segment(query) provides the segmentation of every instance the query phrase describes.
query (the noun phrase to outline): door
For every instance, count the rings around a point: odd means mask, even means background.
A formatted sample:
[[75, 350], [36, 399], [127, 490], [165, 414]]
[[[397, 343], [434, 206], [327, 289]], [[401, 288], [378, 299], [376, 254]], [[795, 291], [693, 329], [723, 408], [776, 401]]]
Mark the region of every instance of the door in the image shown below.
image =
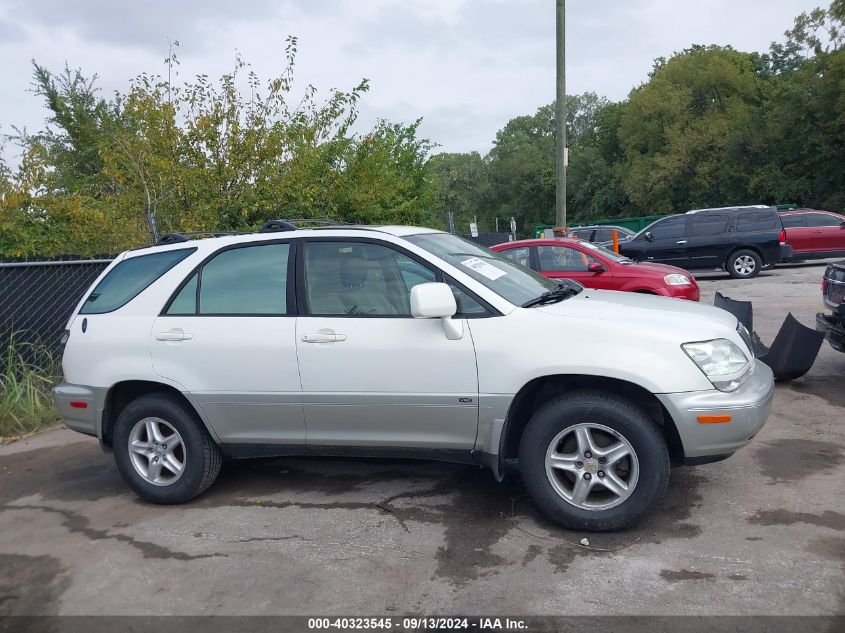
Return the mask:
[[650, 241], [645, 239], [644, 235], [637, 239], [645, 241], [641, 246], [644, 256], [641, 261], [650, 261], [675, 265], [684, 268], [690, 268], [690, 256], [688, 246], [689, 240], [687, 226], [688, 216], [682, 215], [669, 217], [654, 224], [649, 231], [652, 237]]
[[[535, 269], [543, 275], [550, 278], [567, 278], [575, 280], [587, 287], [601, 289], [613, 289], [613, 277], [607, 264], [601, 261], [596, 257], [573, 247], [561, 245], [541, 245], [532, 248], [536, 253], [536, 262]], [[603, 272], [590, 271], [589, 266], [596, 263], [600, 264], [605, 268]]]
[[814, 229], [807, 227], [804, 213], [781, 214], [781, 219], [786, 235], [787, 243], [792, 246], [794, 254], [805, 253], [812, 253], [813, 249], [813, 243]]
[[190, 277], [155, 322], [151, 334], [150, 348], [155, 372], [182, 386], [198, 402], [221, 441], [231, 443], [262, 443], [305, 444], [305, 430], [295, 343], [295, 319], [293, 286], [288, 284], [289, 271], [292, 267], [292, 248], [290, 243], [261, 243], [240, 245], [219, 252]]
[[812, 242], [814, 252], [830, 253], [832, 255], [845, 252], [845, 228], [842, 217], [837, 215], [824, 213], [807, 213], [805, 217], [809, 230], [813, 231]]
[[686, 246], [689, 258], [689, 268], [695, 269], [706, 268], [715, 268], [721, 265], [726, 244], [729, 239], [728, 234], [729, 216], [725, 214], [709, 213], [692, 214], [688, 242]]
[[436, 272], [390, 243], [373, 240], [316, 238], [305, 241], [297, 269], [301, 269], [298, 292], [302, 300], [296, 333], [308, 446], [340, 445], [362, 447], [396, 446], [412, 448], [471, 450], [475, 443], [478, 417], [478, 382], [474, 347], [466, 323], [462, 339], [448, 340], [439, 319], [412, 319], [410, 312], [410, 289], [418, 283], [436, 281]]

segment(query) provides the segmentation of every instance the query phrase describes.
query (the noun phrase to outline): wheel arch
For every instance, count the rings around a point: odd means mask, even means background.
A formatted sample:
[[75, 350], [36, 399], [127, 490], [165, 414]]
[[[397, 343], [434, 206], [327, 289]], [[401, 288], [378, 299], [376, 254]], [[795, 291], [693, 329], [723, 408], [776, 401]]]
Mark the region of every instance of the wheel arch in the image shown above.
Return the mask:
[[219, 444], [219, 439], [197, 405], [188, 396], [171, 385], [159, 382], [147, 380], [126, 380], [114, 384], [109, 389], [105, 398], [100, 431], [100, 440], [104, 447], [111, 448], [115, 422], [120, 414], [129, 403], [142, 396], [158, 393], [170, 395], [185, 405], [187, 409], [196, 415], [215, 442]]
[[573, 390], [588, 389], [595, 389], [622, 396], [642, 408], [647, 415], [657, 424], [666, 442], [672, 464], [683, 463], [684, 455], [683, 445], [674, 420], [656, 396], [647, 389], [635, 383], [620, 379], [601, 376], [580, 374], [559, 374], [534, 378], [523, 386], [512, 400], [507, 412], [499, 441], [499, 469], [503, 472], [516, 466], [520, 440], [531, 415], [551, 398]]
[[763, 253], [759, 247], [752, 245], [738, 245], [728, 250], [723, 262], [722, 263], [723, 267], [727, 268], [729, 261], [733, 255], [739, 251], [748, 250], [757, 254], [761, 262], [761, 268], [765, 263]]

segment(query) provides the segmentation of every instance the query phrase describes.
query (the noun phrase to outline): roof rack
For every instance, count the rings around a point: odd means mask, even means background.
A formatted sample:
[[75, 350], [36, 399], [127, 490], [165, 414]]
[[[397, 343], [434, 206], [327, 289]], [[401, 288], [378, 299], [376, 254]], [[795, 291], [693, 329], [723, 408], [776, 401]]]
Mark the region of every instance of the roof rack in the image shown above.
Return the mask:
[[[334, 226], [357, 226], [351, 223], [324, 218], [298, 218], [294, 219], [281, 219], [271, 220], [265, 223], [258, 232], [265, 233], [292, 231], [308, 227], [302, 225], [312, 225], [312, 228], [326, 228]], [[188, 241], [192, 239], [207, 237], [216, 237], [246, 234], [242, 232], [233, 232], [195, 231], [193, 232], [171, 232], [163, 235], [156, 241], [155, 246], [174, 244]]]
[[306, 227], [302, 225], [315, 225], [320, 227], [343, 226], [355, 226], [351, 223], [325, 218], [296, 218], [282, 220], [280, 219], [268, 221], [262, 227], [259, 232], [264, 233], [270, 232], [298, 230]]
[[196, 231], [194, 232], [172, 232], [162, 235], [155, 243], [156, 246], [185, 242], [191, 239], [201, 237], [217, 237], [241, 234], [237, 232], [222, 232], [200, 231]]

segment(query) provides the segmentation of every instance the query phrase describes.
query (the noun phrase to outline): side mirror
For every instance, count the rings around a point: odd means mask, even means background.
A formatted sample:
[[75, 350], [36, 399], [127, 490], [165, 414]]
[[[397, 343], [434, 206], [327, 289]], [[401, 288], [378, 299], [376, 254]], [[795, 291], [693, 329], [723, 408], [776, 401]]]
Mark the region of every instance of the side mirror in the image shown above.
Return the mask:
[[588, 271], [594, 273], [602, 273], [606, 271], [605, 267], [602, 263], [598, 262], [592, 262], [588, 264]]
[[451, 320], [457, 311], [457, 305], [451, 289], [447, 284], [433, 282], [415, 285], [411, 290], [410, 301], [411, 313], [414, 318], [426, 319], [437, 318], [441, 319], [447, 338], [451, 340], [457, 340], [463, 337], [463, 322], [459, 320]]
[[845, 221], [844, 221], [840, 223], [839, 228], [841, 229], [845, 229]]
[[655, 239], [654, 238], [653, 234], [649, 231], [644, 234], [644, 238], [648, 241], [651, 242]]

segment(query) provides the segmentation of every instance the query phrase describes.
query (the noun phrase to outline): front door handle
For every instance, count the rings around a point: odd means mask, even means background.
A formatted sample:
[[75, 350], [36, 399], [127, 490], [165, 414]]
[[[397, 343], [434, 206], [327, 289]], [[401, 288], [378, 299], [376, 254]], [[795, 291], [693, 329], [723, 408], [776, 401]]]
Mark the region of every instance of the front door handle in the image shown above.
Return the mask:
[[185, 332], [179, 328], [174, 328], [174, 329], [156, 334], [155, 338], [160, 341], [178, 341], [189, 340], [193, 338], [193, 334]]
[[341, 334], [322, 332], [312, 333], [303, 335], [301, 340], [306, 343], [322, 343], [341, 342], [346, 340], [346, 335]]
[[686, 244], [687, 244], [687, 240], [680, 240], [675, 243], [679, 245]]

